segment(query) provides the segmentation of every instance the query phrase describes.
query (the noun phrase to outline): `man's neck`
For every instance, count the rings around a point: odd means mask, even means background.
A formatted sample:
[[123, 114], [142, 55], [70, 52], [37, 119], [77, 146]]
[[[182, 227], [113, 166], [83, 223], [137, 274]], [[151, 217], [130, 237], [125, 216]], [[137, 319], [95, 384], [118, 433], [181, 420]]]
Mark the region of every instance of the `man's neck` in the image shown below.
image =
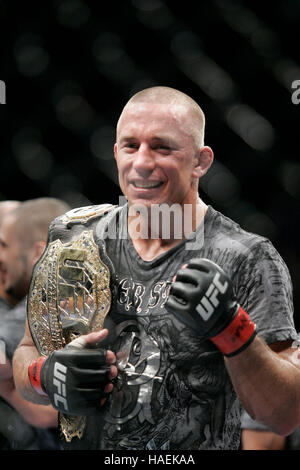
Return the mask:
[[[204, 218], [207, 210], [207, 207], [199, 197], [196, 203], [183, 206], [183, 209], [174, 210], [174, 206], [169, 207], [166, 205], [161, 208], [160, 212], [147, 210], [147, 217], [142, 211], [135, 215], [131, 215], [129, 210], [128, 223], [128, 233], [137, 252], [142, 259], [146, 261], [151, 261], [159, 255], [168, 251], [185, 239], [200, 225]], [[178, 205], [177, 208], [182, 207]]]

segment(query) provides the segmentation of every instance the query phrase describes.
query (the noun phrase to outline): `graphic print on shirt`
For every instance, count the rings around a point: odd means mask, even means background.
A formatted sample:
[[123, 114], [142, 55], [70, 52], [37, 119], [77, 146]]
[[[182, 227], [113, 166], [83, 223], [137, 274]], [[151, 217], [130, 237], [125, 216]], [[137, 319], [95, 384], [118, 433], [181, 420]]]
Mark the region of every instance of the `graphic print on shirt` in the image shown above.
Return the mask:
[[125, 277], [118, 282], [118, 289], [117, 300], [119, 305], [123, 305], [127, 313], [130, 309], [134, 308], [137, 314], [148, 314], [152, 309], [157, 308], [162, 309], [167, 299], [171, 283], [170, 281], [160, 281], [155, 283], [151, 289], [150, 295], [146, 295], [146, 287], [142, 282], [134, 281], [131, 278]]
[[153, 424], [154, 422], [151, 409], [151, 400], [154, 382], [156, 381], [161, 382], [162, 378], [157, 375], [160, 367], [160, 353], [159, 349], [153, 340], [146, 335], [145, 331], [139, 332], [138, 323], [134, 320], [129, 320], [119, 324], [117, 328], [117, 333], [118, 339], [116, 343], [118, 375], [116, 382], [110, 414], [108, 421], [117, 424], [123, 424], [134, 417], [138, 417], [139, 422], [147, 421]]
[[[224, 413], [224, 391], [227, 385], [227, 379], [221, 356], [211, 344], [207, 351], [207, 341], [198, 338], [190, 329], [186, 328], [164, 310], [166, 287], [169, 283], [164, 281], [155, 284], [148, 293], [142, 284], [124, 278], [120, 280], [117, 304], [120, 313], [120, 305], [126, 314], [143, 304], [150, 313], [120, 322], [116, 327], [116, 339], [113, 346], [117, 358], [118, 374], [111, 397], [109, 410], [105, 417], [104, 436], [105, 448], [124, 449], [170, 449], [197, 448], [205, 442], [215, 442], [222, 437]], [[197, 435], [192, 431], [197, 427]], [[156, 309], [150, 309], [155, 303]]]

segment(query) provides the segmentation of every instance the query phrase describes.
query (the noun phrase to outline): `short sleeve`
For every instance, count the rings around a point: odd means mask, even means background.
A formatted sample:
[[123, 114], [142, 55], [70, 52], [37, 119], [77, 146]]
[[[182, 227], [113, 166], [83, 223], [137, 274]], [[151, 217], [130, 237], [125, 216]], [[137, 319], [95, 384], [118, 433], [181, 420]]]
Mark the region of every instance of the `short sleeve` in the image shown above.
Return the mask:
[[252, 419], [248, 413], [244, 410], [243, 410], [241, 414], [241, 429], [247, 429], [263, 431], [271, 431], [271, 429], [266, 425], [265, 424], [258, 421]]
[[289, 339], [296, 340], [297, 334], [294, 324], [294, 318], [292, 284], [289, 272], [285, 263], [277, 251], [269, 240], [263, 239], [254, 245], [240, 265], [234, 281], [234, 286], [236, 297], [241, 305], [247, 312], [256, 325], [258, 334], [269, 344], [279, 341], [284, 341]]

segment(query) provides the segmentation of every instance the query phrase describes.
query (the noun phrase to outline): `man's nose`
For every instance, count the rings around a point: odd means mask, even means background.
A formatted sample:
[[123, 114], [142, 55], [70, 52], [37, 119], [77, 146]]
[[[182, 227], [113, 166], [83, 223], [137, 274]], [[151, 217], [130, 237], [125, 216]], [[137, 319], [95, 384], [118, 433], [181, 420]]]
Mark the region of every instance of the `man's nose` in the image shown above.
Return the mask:
[[155, 160], [153, 156], [151, 154], [151, 149], [146, 145], [142, 144], [136, 153], [135, 158], [133, 163], [133, 167], [137, 173], [144, 177], [146, 177], [150, 175], [153, 171], [155, 167]]

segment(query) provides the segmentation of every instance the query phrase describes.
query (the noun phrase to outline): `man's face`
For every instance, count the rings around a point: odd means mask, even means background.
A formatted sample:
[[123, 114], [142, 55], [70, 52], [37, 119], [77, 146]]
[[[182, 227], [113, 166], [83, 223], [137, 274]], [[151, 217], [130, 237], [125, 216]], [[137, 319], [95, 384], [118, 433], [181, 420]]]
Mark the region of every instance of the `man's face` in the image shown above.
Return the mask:
[[30, 254], [30, 250], [23, 250], [21, 241], [18, 237], [15, 230], [15, 218], [11, 215], [7, 215], [2, 221], [0, 228], [0, 267], [3, 286], [6, 293], [9, 294], [18, 301], [19, 301], [27, 295], [27, 292], [32, 270], [29, 260]]
[[198, 162], [197, 156], [199, 151], [196, 147], [194, 138], [192, 134], [191, 119], [183, 108], [173, 105], [166, 105], [138, 103], [126, 108], [119, 123], [115, 148], [115, 153], [119, 174], [120, 187], [127, 198], [130, 205], [143, 205], [148, 207], [152, 204], [159, 204], [166, 203], [170, 205], [177, 203], [181, 204], [190, 203], [197, 190], [192, 182], [197, 176], [196, 169]]

